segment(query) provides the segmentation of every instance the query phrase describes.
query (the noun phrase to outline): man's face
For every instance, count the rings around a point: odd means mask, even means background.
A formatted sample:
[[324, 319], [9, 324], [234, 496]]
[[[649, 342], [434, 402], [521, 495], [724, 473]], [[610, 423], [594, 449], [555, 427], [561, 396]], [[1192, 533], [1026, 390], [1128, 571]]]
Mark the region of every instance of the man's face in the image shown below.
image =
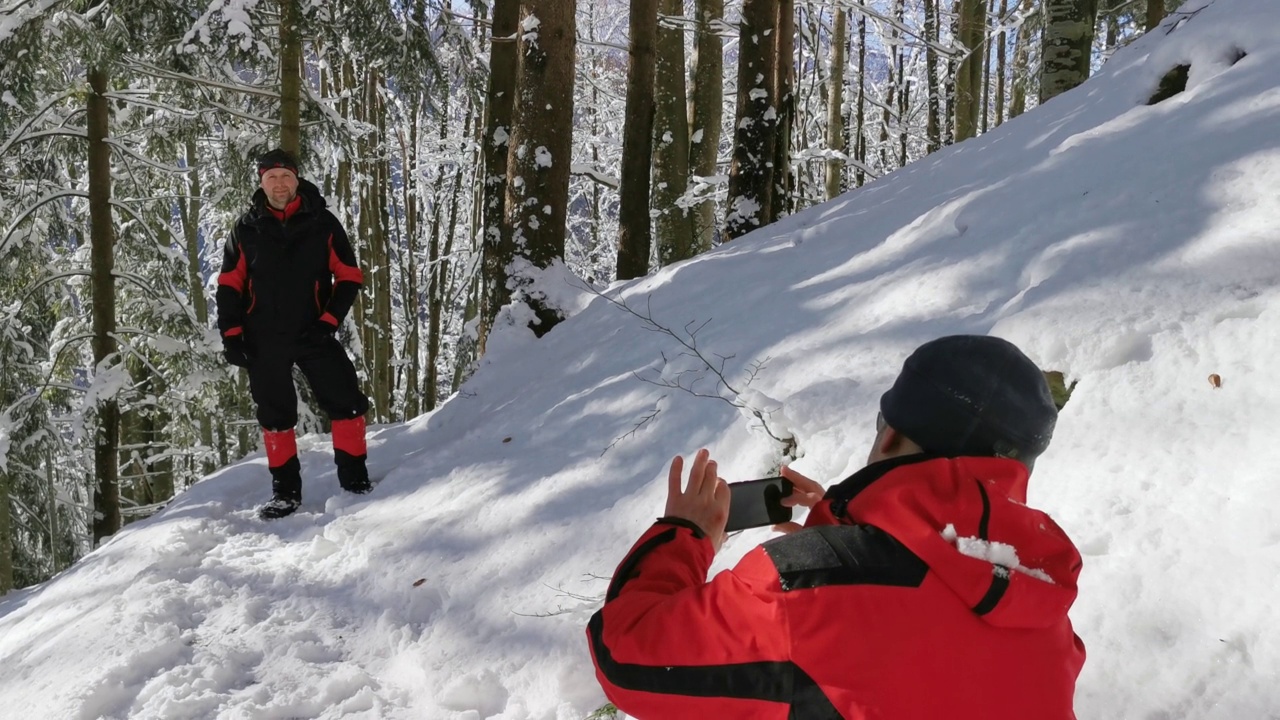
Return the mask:
[[283, 210], [296, 195], [298, 184], [297, 176], [290, 170], [283, 168], [273, 168], [266, 171], [261, 177], [261, 187], [266, 195], [269, 204], [277, 210]]

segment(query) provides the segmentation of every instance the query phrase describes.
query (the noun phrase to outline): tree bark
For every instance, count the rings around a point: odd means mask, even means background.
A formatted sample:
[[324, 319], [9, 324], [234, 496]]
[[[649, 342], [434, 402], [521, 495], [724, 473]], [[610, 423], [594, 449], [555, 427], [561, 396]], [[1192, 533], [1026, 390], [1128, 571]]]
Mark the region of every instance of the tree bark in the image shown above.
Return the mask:
[[1013, 76], [1013, 84], [1010, 103], [1009, 118], [1013, 119], [1025, 112], [1026, 106], [1027, 88], [1030, 74], [1029, 65], [1029, 57], [1031, 38], [1031, 24], [1033, 5], [1033, 0], [1023, 0], [1021, 13], [1023, 18], [1015, 38], [1015, 48], [1012, 72]]
[[629, 19], [630, 34], [626, 100], [619, 194], [619, 232], [615, 279], [624, 280], [642, 277], [648, 273], [652, 241], [649, 205], [653, 134], [652, 130], [655, 111], [654, 88], [656, 67], [657, 12], [660, 0], [631, 0]]
[[[404, 171], [402, 189], [405, 220], [405, 263], [404, 284], [406, 334], [403, 355], [407, 364], [405, 371], [405, 418], [412, 418], [421, 414], [422, 394], [416, 391], [422, 381], [421, 342], [422, 337], [419, 307], [421, 293], [418, 264], [420, 211], [418, 203], [420, 190], [418, 173], [419, 137], [419, 124], [423, 102], [421, 97], [413, 96], [410, 100], [408, 133], [400, 132]], [[432, 302], [428, 294], [427, 303]]]
[[[111, 199], [110, 148], [106, 142], [109, 132], [108, 75], [101, 67], [88, 70], [90, 89], [87, 99], [88, 163], [92, 305], [91, 309], [95, 373], [106, 371], [117, 354], [115, 306], [114, 261], [115, 231], [110, 207]], [[112, 395], [98, 403], [98, 424], [94, 456], [95, 478], [93, 537], [95, 546], [105, 538], [115, 534], [121, 526], [118, 460], [120, 413], [117, 400]]]
[[1165, 16], [1164, 0], [1147, 0], [1145, 20], [1145, 30], [1149, 31], [1158, 26]]
[[772, 208], [769, 214], [770, 222], [792, 212], [794, 208], [793, 196], [795, 188], [795, 180], [791, 160], [791, 144], [795, 113], [795, 13], [794, 0], [776, 0], [776, 16], [772, 36], [775, 40], [774, 63], [777, 123], [774, 141], [773, 166], [775, 184], [771, 194]]
[[[518, 49], [518, 87], [509, 155], [506, 204], [517, 254], [541, 269], [564, 257], [572, 142], [575, 63], [576, 3], [563, 0], [521, 0], [521, 37]], [[535, 294], [528, 298], [537, 320], [530, 327], [538, 338], [551, 330], [564, 316], [542, 296]], [[641, 199], [647, 203], [647, 193]]]
[[[656, 32], [655, 84], [652, 208], [656, 215], [655, 226], [659, 266], [666, 266], [694, 256], [697, 252], [694, 241], [694, 225], [689, 211], [677, 204], [688, 190], [690, 149], [686, 91], [683, 23], [659, 23]], [[663, 17], [683, 21], [683, 0], [661, 0], [659, 9]]]
[[960, 64], [956, 75], [955, 106], [955, 143], [977, 136], [981, 95], [983, 85], [982, 74], [984, 62], [984, 40], [986, 25], [986, 0], [960, 0], [958, 40], [968, 54]]
[[837, 197], [842, 191], [845, 161], [836, 155], [845, 155], [847, 150], [844, 140], [843, 110], [846, 60], [845, 55], [848, 39], [847, 21], [848, 11], [837, 7], [833, 21], [833, 28], [831, 40], [831, 57], [829, 65], [826, 143], [830, 154], [825, 163], [825, 196], [827, 200]]
[[865, 170], [867, 158], [867, 150], [865, 138], [866, 94], [866, 15], [860, 15], [858, 21], [859, 36], [858, 59], [859, 68], [858, 83], [858, 96], [855, 127], [856, 138], [854, 146], [856, 164], [855, 175], [855, 183], [857, 188], [865, 184]]
[[778, 126], [778, 94], [776, 86], [777, 44], [772, 35], [776, 32], [777, 8], [774, 0], [743, 0], [739, 30], [739, 60], [734, 152], [730, 169], [725, 234], [728, 241], [772, 222], [773, 192], [775, 177], [774, 156]]
[[925, 53], [927, 96], [926, 143], [926, 152], [930, 154], [937, 151], [941, 147], [939, 83], [938, 78], [938, 54], [935, 46], [939, 40], [939, 30], [937, 0], [924, 0], [924, 30], [926, 42]]
[[[187, 168], [187, 197], [181, 204], [181, 218], [187, 255], [188, 293], [201, 328], [209, 326], [208, 305], [202, 278], [203, 269], [199, 249], [199, 227], [203, 208], [202, 189], [196, 143], [194, 138], [187, 138], [185, 145], [185, 156]], [[199, 433], [202, 445], [211, 453], [213, 447], [213, 437], [212, 420], [207, 413], [199, 412]], [[202, 464], [202, 471], [207, 474], [215, 468], [211, 460], [206, 459]]]
[[1043, 64], [1040, 89], [1040, 104], [1054, 97], [1083, 83], [1089, 76], [1091, 53], [1098, 6], [1098, 0], [1046, 0], [1044, 6], [1045, 11], [1042, 50]]
[[280, 50], [279, 68], [281, 84], [280, 147], [300, 159], [300, 127], [302, 44], [300, 25], [301, 19], [300, 0], [280, 0]]
[[1004, 117], [1006, 97], [1006, 75], [1007, 69], [1006, 54], [1007, 36], [1003, 28], [1003, 22], [1008, 16], [1008, 0], [1001, 0], [999, 16], [1002, 22], [1002, 28], [996, 38], [996, 74], [995, 109], [995, 126], [999, 127], [1004, 121]]
[[0, 596], [7, 594], [14, 586], [12, 529], [11, 512], [11, 487], [10, 474], [4, 469], [0, 467]]
[[505, 204], [507, 191], [507, 165], [516, 91], [517, 53], [516, 32], [520, 16], [519, 0], [493, 0], [490, 63], [483, 136], [482, 263], [482, 288], [479, 298], [476, 349], [477, 355], [484, 355], [488, 335], [499, 310], [510, 298], [510, 290], [507, 286], [507, 270], [515, 255]]
[[[690, 116], [691, 134], [691, 165], [693, 174], [706, 178], [716, 175], [723, 111], [723, 43], [713, 24], [722, 20], [724, 13], [724, 0], [696, 0], [697, 23], [694, 44], [694, 85], [692, 90]], [[709, 197], [697, 204], [694, 214], [696, 253], [704, 252], [712, 248], [715, 232], [715, 201]]]

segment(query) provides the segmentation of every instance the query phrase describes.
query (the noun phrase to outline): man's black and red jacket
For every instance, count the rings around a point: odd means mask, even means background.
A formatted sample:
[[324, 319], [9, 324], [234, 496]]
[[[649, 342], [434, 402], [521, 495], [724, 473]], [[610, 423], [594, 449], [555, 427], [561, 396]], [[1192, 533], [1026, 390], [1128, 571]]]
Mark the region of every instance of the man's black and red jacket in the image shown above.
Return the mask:
[[216, 295], [219, 331], [225, 337], [245, 333], [253, 344], [293, 342], [320, 319], [337, 327], [352, 306], [364, 279], [344, 229], [314, 185], [300, 178], [295, 209], [291, 209], [286, 219], [267, 205], [265, 194], [260, 188], [253, 197], [253, 207], [238, 220], [224, 248], [224, 256]]
[[589, 621], [588, 636], [600, 683], [611, 701], [630, 716], [647, 720], [708, 719], [1072, 720], [1074, 686], [1084, 661], [1084, 648], [1067, 618], [1081, 564], [1078, 551], [1048, 515], [1025, 506], [1027, 469], [1016, 461], [993, 458], [932, 458], [914, 456], [875, 463], [828, 491], [826, 498], [811, 511], [804, 530], [769, 541], [749, 552], [734, 568], [705, 581], [714, 554], [710, 541], [691, 527], [659, 521], [644, 534], [618, 568], [602, 609]]

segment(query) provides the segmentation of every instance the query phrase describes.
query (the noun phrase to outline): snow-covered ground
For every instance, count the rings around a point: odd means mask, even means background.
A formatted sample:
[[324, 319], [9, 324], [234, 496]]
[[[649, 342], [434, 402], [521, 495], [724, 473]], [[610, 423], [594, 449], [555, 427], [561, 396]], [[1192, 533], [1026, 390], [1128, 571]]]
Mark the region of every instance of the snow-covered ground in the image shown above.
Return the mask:
[[[540, 341], [516, 326], [499, 329], [483, 366], [461, 392], [430, 416], [373, 430], [370, 465], [384, 478], [369, 497], [340, 494], [323, 437], [301, 439], [306, 501], [297, 516], [264, 524], [252, 512], [269, 494], [262, 456], [222, 469], [53, 580], [0, 600], [0, 714], [7, 718], [380, 718], [580, 720], [605, 701], [593, 676], [583, 632], [618, 559], [662, 508], [666, 465], [672, 456], [709, 447], [729, 481], [765, 476], [782, 452], [749, 410], [762, 410], [774, 435], [794, 434], [804, 474], [834, 482], [859, 468], [873, 434], [877, 400], [913, 346], [944, 333], [989, 333], [1012, 339], [1045, 368], [1079, 382], [1031, 482], [1031, 502], [1053, 514], [1085, 553], [1080, 595], [1071, 616], [1090, 653], [1076, 693], [1080, 718], [1280, 719], [1280, 388], [1274, 363], [1280, 351], [1280, 6], [1273, 0], [1217, 0], [1176, 16], [1116, 55], [1094, 80], [981, 138], [946, 150], [876, 183], [690, 261], [597, 295], [552, 273], [542, 285], [574, 306], [576, 314]], [[1144, 105], [1164, 73], [1190, 63], [1188, 90], [1156, 106]], [[713, 573], [771, 534], [762, 528], [731, 538]], [[737, 391], [726, 390], [681, 341], [696, 345]]]

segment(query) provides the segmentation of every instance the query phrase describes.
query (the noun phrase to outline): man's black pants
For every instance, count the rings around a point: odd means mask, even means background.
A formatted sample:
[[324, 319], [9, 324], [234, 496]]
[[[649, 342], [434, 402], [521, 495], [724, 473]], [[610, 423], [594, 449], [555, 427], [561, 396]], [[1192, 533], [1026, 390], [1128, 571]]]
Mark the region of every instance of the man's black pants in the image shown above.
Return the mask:
[[297, 396], [292, 375], [292, 367], [296, 364], [307, 380], [321, 409], [333, 420], [349, 419], [365, 415], [369, 406], [368, 398], [361, 392], [354, 365], [337, 339], [330, 336], [307, 341], [255, 343], [255, 357], [248, 370], [252, 397], [257, 406], [257, 419], [264, 430], [281, 431], [293, 428], [297, 422]]

